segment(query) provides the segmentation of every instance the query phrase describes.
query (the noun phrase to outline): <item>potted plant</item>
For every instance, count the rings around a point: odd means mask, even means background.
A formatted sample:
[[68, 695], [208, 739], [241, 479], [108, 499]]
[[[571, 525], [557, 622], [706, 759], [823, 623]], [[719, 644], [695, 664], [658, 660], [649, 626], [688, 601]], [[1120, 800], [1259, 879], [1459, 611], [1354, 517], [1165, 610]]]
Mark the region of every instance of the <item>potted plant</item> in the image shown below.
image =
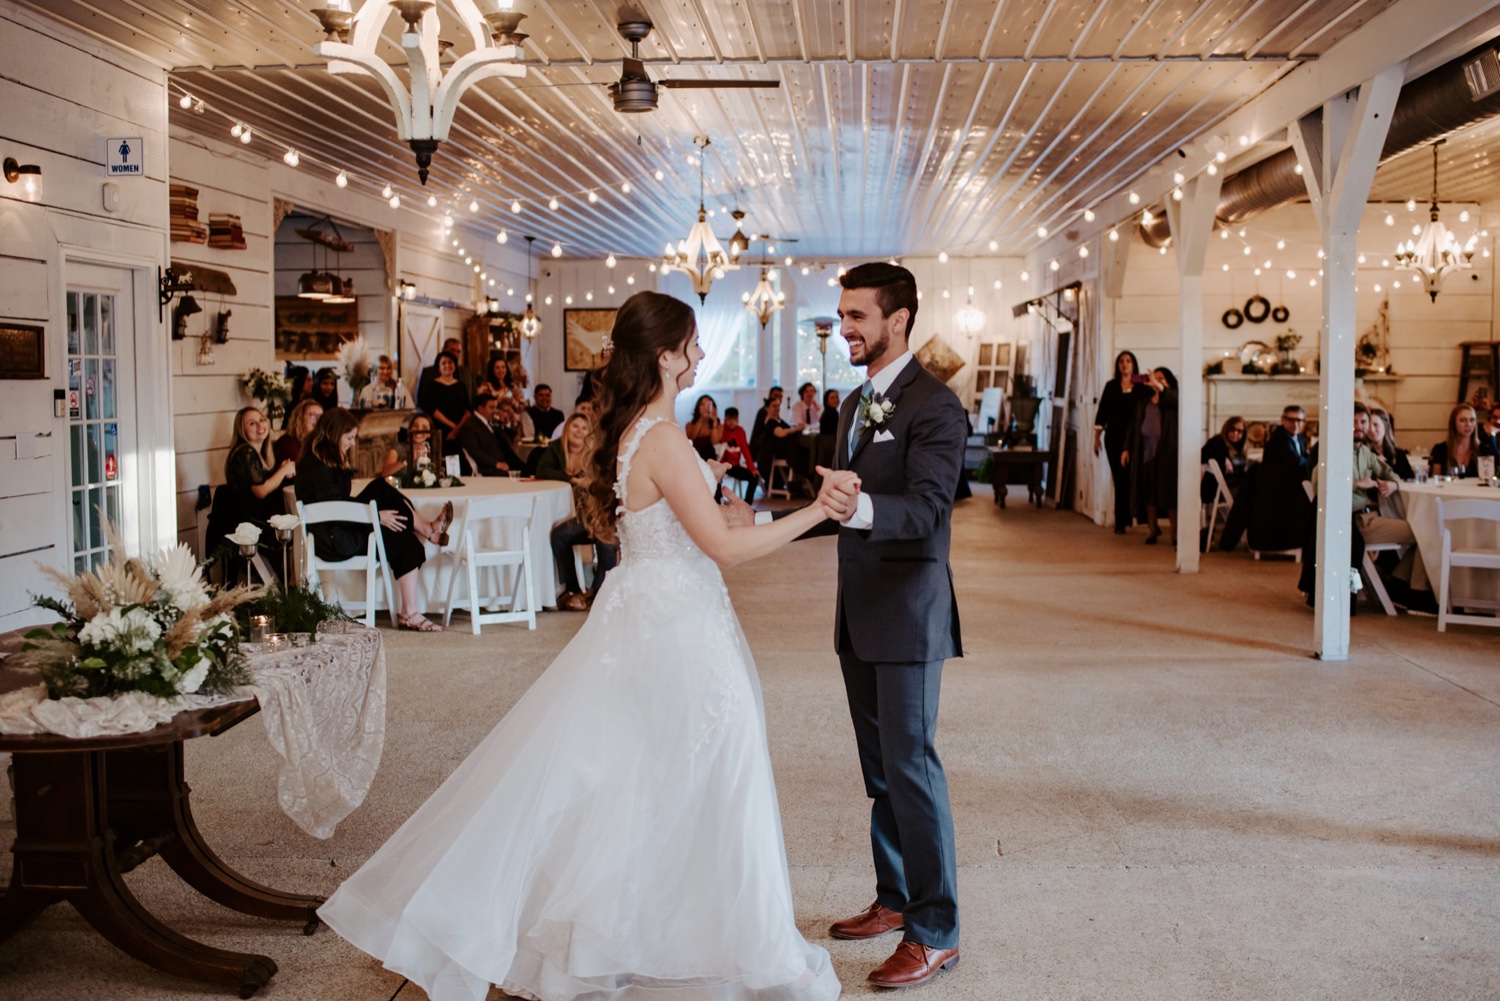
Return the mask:
[[1276, 348], [1280, 356], [1275, 367], [1275, 374], [1300, 374], [1301, 367], [1294, 357], [1293, 352], [1301, 341], [1301, 337], [1294, 330], [1290, 330], [1276, 337]]

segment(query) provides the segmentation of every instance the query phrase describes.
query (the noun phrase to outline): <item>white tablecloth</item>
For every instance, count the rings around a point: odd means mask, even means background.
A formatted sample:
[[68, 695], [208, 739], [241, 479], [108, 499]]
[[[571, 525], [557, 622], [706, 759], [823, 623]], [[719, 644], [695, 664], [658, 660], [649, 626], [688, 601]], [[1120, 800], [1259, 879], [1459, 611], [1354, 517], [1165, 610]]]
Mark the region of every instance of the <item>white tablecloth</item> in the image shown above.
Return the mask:
[[[1441, 533], [1438, 520], [1437, 499], [1476, 499], [1500, 501], [1500, 489], [1481, 486], [1473, 479], [1444, 483], [1402, 483], [1397, 495], [1404, 498], [1405, 516], [1417, 541], [1418, 559], [1413, 569], [1412, 586], [1418, 588], [1429, 588], [1436, 593], [1441, 569]], [[1450, 582], [1455, 604], [1462, 605], [1465, 597], [1491, 602], [1500, 602], [1500, 573], [1468, 568], [1454, 568]], [[1500, 522], [1486, 523], [1469, 521], [1450, 524], [1456, 547], [1500, 547]]]
[[[452, 500], [455, 510], [455, 520], [448, 547], [441, 551], [431, 544], [427, 545], [428, 559], [419, 572], [418, 599], [420, 610], [430, 614], [440, 614], [444, 608], [450, 576], [458, 566], [457, 551], [463, 540], [455, 533], [470, 498], [503, 495], [534, 495], [537, 500], [536, 516], [532, 526], [532, 564], [536, 577], [536, 594], [541, 605], [554, 605], [558, 592], [557, 577], [550, 546], [550, 528], [573, 515], [572, 487], [558, 481], [475, 476], [464, 477], [464, 486], [456, 488], [413, 489], [404, 491], [422, 517], [431, 520], [439, 516], [444, 502]], [[476, 538], [476, 545], [498, 548], [517, 544], [519, 540], [510, 538], [514, 531], [508, 526], [502, 530], [499, 522], [489, 521]], [[340, 576], [341, 593], [363, 596], [363, 581], [358, 574]], [[356, 496], [367, 481], [354, 481], [352, 491]]]

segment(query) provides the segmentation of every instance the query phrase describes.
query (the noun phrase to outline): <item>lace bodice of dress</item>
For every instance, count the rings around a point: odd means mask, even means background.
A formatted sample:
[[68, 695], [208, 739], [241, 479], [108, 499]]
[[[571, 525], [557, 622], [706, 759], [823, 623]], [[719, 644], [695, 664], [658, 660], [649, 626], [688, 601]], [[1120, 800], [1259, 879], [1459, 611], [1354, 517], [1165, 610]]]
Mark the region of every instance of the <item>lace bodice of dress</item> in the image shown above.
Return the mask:
[[[629, 511], [626, 507], [627, 487], [631, 461], [646, 433], [656, 424], [664, 422], [664, 418], [641, 417], [633, 427], [620, 451], [615, 491], [619, 501], [617, 508], [617, 529], [621, 545], [621, 562], [626, 564], [648, 560], [678, 559], [712, 565], [712, 561], [694, 544], [664, 498], [641, 510]], [[707, 488], [711, 492], [714, 488], [713, 473], [701, 457], [696, 457]]]

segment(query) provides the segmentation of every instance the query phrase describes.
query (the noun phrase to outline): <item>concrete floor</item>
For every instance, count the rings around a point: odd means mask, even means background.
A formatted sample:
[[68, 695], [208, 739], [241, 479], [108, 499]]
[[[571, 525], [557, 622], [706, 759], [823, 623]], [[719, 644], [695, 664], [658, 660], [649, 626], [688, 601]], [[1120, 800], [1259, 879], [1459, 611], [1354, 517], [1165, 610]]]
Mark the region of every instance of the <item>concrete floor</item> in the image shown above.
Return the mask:
[[[1351, 661], [1328, 666], [1310, 658], [1311, 616], [1294, 590], [1295, 566], [1213, 554], [1197, 578], [1174, 574], [1171, 546], [1143, 547], [1141, 534], [1117, 537], [1072, 514], [1039, 511], [1016, 500], [1001, 514], [983, 494], [957, 507], [954, 563], [969, 656], [947, 666], [939, 742], [952, 786], [958, 841], [963, 964], [917, 994], [927, 1001], [958, 999], [1434, 999], [1497, 999], [1500, 987], [1500, 633], [1462, 626], [1437, 635], [1433, 618], [1361, 614], [1354, 622]], [[513, 626], [432, 636], [390, 633], [390, 723], [385, 761], [369, 800], [325, 843], [304, 836], [275, 808], [273, 755], [255, 720], [219, 738], [190, 743], [189, 770], [200, 827], [232, 866], [275, 886], [325, 894], [374, 850], [508, 709], [580, 624], [581, 615], [547, 614], [534, 634]], [[863, 979], [895, 942], [839, 943], [826, 938], [828, 921], [864, 907], [873, 895], [863, 799], [832, 641], [832, 540], [798, 544], [730, 574], [731, 589], [762, 674], [799, 919], [807, 937], [828, 946], [848, 996], [871, 994]], [[263, 998], [386, 1001], [401, 982], [326, 930], [305, 939], [294, 928], [239, 916], [197, 897], [156, 860], [129, 877], [133, 887], [166, 922], [217, 946], [266, 953], [281, 966]], [[151, 999], [232, 995], [180, 981], [123, 958], [68, 908], [55, 906], [0, 948], [0, 997]]]

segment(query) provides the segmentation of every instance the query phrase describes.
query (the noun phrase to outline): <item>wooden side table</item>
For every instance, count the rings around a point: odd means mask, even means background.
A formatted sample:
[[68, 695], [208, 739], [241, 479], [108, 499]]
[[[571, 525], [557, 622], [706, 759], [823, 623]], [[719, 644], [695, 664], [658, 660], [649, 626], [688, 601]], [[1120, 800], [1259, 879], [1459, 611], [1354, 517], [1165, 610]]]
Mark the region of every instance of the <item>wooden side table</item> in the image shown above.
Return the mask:
[[1028, 500], [1039, 508], [1044, 500], [1043, 479], [1044, 469], [1051, 456], [1047, 450], [1025, 449], [1008, 449], [989, 445], [988, 450], [991, 456], [991, 481], [994, 486], [995, 504], [1002, 509], [1006, 506], [1006, 491], [1010, 466], [1021, 466], [1027, 468], [1028, 474], [1027, 482]]
[[167, 973], [236, 988], [241, 998], [250, 998], [278, 969], [269, 957], [218, 949], [187, 938], [160, 923], [129, 890], [123, 875], [158, 853], [179, 876], [200, 893], [241, 913], [301, 923], [306, 936], [316, 931], [321, 897], [283, 893], [250, 881], [230, 868], [205, 844], [193, 818], [184, 773], [184, 741], [222, 733], [260, 710], [256, 700], [179, 713], [172, 721], [144, 733], [80, 739], [52, 735], [0, 736], [0, 751], [11, 751], [16, 827], [11, 882], [0, 902], [0, 943], [16, 932], [27, 920], [54, 902], [69, 901], [100, 934], [131, 956]]

